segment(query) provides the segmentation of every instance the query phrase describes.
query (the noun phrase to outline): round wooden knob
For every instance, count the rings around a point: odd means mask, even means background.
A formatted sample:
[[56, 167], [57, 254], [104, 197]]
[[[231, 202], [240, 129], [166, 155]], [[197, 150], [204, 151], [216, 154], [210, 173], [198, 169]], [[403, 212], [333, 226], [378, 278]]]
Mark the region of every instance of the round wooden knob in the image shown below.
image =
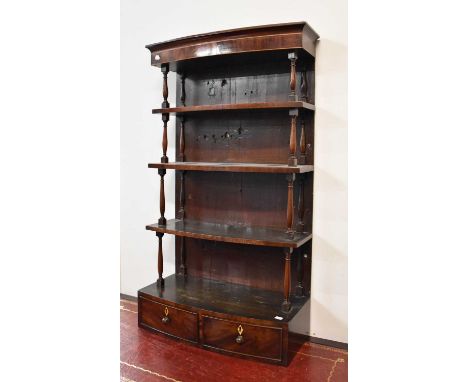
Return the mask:
[[164, 316], [162, 319], [162, 322], [165, 324], [169, 322], [170, 320], [168, 316]]
[[236, 343], [241, 344], [244, 342], [244, 339], [242, 335], [240, 335], [236, 337]]

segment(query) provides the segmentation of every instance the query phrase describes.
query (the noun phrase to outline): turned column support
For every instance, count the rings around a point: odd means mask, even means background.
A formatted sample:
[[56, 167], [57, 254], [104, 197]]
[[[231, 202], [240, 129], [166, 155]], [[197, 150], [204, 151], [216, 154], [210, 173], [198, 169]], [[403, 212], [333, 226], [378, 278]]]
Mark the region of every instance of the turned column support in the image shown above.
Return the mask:
[[180, 100], [182, 105], [185, 106], [186, 106], [185, 102], [186, 98], [185, 85], [185, 81], [186, 77], [184, 73], [182, 73], [180, 74], [181, 84], [181, 91]]
[[166, 219], [164, 215], [165, 213], [165, 198], [164, 181], [164, 177], [166, 173], [166, 169], [159, 169], [158, 172], [161, 178], [160, 181], [160, 213], [161, 215], [158, 221], [159, 226], [160, 225], [166, 225]]
[[297, 275], [297, 283], [296, 287], [295, 294], [298, 297], [302, 297], [305, 295], [304, 290], [303, 282], [304, 274], [304, 257], [306, 256], [303, 250], [299, 250], [298, 253]]
[[297, 101], [296, 86], [296, 61], [298, 57], [296, 52], [291, 52], [289, 53], [288, 54], [288, 58], [291, 62], [290, 75], [290, 90], [289, 99], [292, 101]]
[[161, 163], [168, 163], [167, 150], [168, 143], [167, 134], [167, 124], [169, 120], [169, 114], [165, 113], [163, 114], [162, 115], [162, 120], [164, 124], [163, 130], [162, 145], [163, 155], [161, 158]]
[[185, 237], [181, 236], [183, 237], [180, 237], [180, 259], [179, 274], [185, 276], [187, 276], [186, 261], [185, 241]]
[[179, 156], [178, 160], [182, 162], [186, 161], [185, 160], [185, 119], [184, 117], [180, 117], [180, 123], [179, 142]]
[[297, 232], [303, 233], [305, 228], [304, 219], [305, 208], [304, 193], [304, 177], [303, 175], [299, 175], [299, 191], [298, 212], [298, 220], [297, 229], [296, 227]]
[[300, 144], [300, 151], [299, 164], [304, 165], [306, 164], [306, 142], [305, 125], [305, 121], [306, 120], [302, 119], [301, 124]]
[[185, 216], [185, 171], [180, 171], [180, 188], [179, 201], [179, 205], [178, 218], [183, 220]]
[[291, 166], [297, 166], [296, 147], [296, 143], [297, 137], [296, 128], [298, 113], [299, 115], [298, 109], [292, 109], [288, 112], [291, 118], [290, 137], [289, 146], [289, 152], [288, 165]]
[[294, 198], [294, 186], [295, 174], [288, 174], [286, 178], [287, 178], [288, 184], [287, 207], [287, 233], [291, 235], [293, 238], [294, 234], [293, 226]]
[[157, 286], [163, 288], [164, 286], [164, 280], [162, 276], [163, 274], [163, 257], [162, 242], [162, 238], [164, 235], [164, 233], [158, 232], [157, 231], [156, 235], [158, 238], [158, 273]]
[[301, 74], [301, 83], [300, 87], [301, 91], [301, 100], [305, 102], [308, 102], [308, 90], [307, 73], [306, 71], [302, 71]]
[[292, 248], [284, 248], [285, 259], [284, 268], [284, 278], [283, 293], [284, 297], [282, 305], [281, 310], [285, 313], [289, 312], [291, 308], [290, 295], [291, 272], [291, 260]]
[[161, 71], [163, 74], [163, 97], [164, 101], [162, 103], [162, 108], [169, 108], [170, 106], [168, 101], [167, 100], [168, 96], [168, 92], [167, 75], [169, 71], [169, 64], [162, 64], [161, 67]]

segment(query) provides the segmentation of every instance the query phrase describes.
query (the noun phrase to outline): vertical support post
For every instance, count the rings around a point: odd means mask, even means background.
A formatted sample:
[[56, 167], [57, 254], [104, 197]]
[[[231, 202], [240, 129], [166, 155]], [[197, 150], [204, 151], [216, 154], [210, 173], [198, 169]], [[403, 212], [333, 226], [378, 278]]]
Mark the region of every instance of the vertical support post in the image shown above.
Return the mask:
[[306, 143], [305, 124], [305, 119], [302, 119], [301, 124], [300, 144], [300, 151], [299, 164], [304, 165], [306, 164]]
[[294, 201], [293, 203], [294, 186], [295, 174], [289, 174], [287, 175], [288, 187], [287, 208], [287, 233], [291, 235], [292, 237], [294, 236], [293, 223]]
[[291, 307], [290, 296], [290, 287], [291, 265], [290, 267], [291, 260], [292, 248], [284, 248], [285, 259], [284, 270], [284, 280], [283, 291], [284, 299], [281, 308], [282, 312], [288, 313]]
[[184, 277], [187, 276], [186, 263], [185, 241], [185, 237], [181, 236], [183, 237], [180, 237], [180, 261], [179, 274], [183, 275]]
[[304, 295], [304, 288], [303, 284], [304, 272], [304, 259], [305, 253], [304, 255], [303, 250], [299, 250], [298, 253], [297, 275], [297, 282], [296, 289], [295, 293], [297, 297], [303, 297]]
[[185, 171], [181, 171], [180, 174], [180, 185], [179, 204], [178, 218], [183, 220], [185, 216]]
[[161, 158], [161, 163], [168, 163], [167, 150], [168, 143], [167, 134], [167, 123], [169, 120], [169, 114], [165, 113], [163, 114], [162, 115], [162, 120], [164, 124], [163, 131], [162, 145], [163, 155]]
[[158, 232], [157, 231], [156, 235], [158, 238], [158, 273], [157, 286], [163, 288], [164, 286], [164, 280], [162, 276], [163, 272], [163, 257], [162, 242], [162, 238], [164, 235], [164, 233]]
[[180, 124], [179, 143], [179, 156], [178, 160], [182, 162], [186, 161], [185, 160], [185, 119], [184, 117], [180, 117]]
[[307, 73], [306, 71], [302, 71], [301, 74], [301, 87], [300, 85], [301, 93], [301, 100], [305, 102], [308, 102], [308, 90]]
[[186, 77], [184, 73], [181, 73], [180, 78], [181, 76], [181, 93], [180, 100], [182, 105], [185, 106], [186, 106], [185, 102], [186, 98], [185, 85], [185, 81]]
[[166, 225], [166, 219], [164, 215], [165, 213], [165, 198], [164, 181], [164, 177], [166, 173], [166, 169], [159, 169], [158, 172], [161, 178], [160, 183], [160, 213], [161, 215], [158, 221], [159, 226], [160, 225]]
[[296, 52], [291, 52], [289, 53], [288, 54], [288, 58], [291, 62], [290, 77], [290, 90], [289, 99], [292, 101], [297, 101], [296, 88], [296, 61], [298, 57]]
[[292, 109], [288, 112], [291, 117], [290, 139], [289, 146], [289, 152], [288, 165], [291, 166], [297, 166], [296, 147], [297, 134], [296, 129], [296, 125], [298, 114], [299, 114], [298, 109]]
[[298, 214], [298, 218], [297, 231], [303, 233], [304, 231], [305, 226], [304, 221], [305, 203], [304, 198], [304, 176], [300, 174], [299, 178], [299, 182], [300, 186], [299, 191]]
[[168, 101], [167, 100], [168, 96], [168, 92], [167, 75], [169, 71], [169, 64], [162, 64], [161, 67], [161, 71], [163, 74], [163, 97], [164, 101], [162, 103], [162, 108], [169, 108], [170, 106]]

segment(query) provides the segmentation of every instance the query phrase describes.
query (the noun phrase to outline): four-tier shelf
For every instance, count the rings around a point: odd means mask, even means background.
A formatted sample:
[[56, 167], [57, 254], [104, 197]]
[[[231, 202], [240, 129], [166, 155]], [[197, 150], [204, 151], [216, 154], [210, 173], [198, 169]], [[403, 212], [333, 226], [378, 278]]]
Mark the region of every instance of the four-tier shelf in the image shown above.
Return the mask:
[[[162, 117], [162, 156], [160, 162], [148, 164], [149, 168], [157, 169], [160, 177], [160, 218], [145, 228], [155, 232], [158, 239], [158, 279], [138, 292], [138, 322], [140, 327], [168, 335], [210, 350], [284, 365], [288, 364], [288, 323], [310, 298], [314, 133], [315, 46], [318, 35], [306, 22], [299, 22], [237, 29], [186, 37], [146, 46], [151, 51], [151, 64], [161, 68], [163, 76], [163, 105], [151, 112]], [[163, 278], [163, 260], [162, 241], [165, 234], [175, 235], [176, 274]], [[164, 179], [167, 170], [176, 170], [176, 206], [174, 219], [166, 219]], [[171, 116], [176, 118], [176, 158], [170, 161], [167, 155], [167, 125]], [[176, 106], [169, 105], [167, 77], [171, 71], [177, 74]]]

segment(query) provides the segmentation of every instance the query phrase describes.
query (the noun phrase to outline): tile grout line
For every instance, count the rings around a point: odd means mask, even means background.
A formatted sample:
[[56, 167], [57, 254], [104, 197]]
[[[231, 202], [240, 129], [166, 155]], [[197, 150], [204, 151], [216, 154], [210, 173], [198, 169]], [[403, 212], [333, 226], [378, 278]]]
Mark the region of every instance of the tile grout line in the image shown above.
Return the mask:
[[145, 369], [135, 365], [122, 361], [120, 361], [120, 363], [138, 370], [140, 370], [150, 374], [158, 376], [167, 380], [169, 380], [175, 382], [183, 382], [158, 373], [150, 370]]

